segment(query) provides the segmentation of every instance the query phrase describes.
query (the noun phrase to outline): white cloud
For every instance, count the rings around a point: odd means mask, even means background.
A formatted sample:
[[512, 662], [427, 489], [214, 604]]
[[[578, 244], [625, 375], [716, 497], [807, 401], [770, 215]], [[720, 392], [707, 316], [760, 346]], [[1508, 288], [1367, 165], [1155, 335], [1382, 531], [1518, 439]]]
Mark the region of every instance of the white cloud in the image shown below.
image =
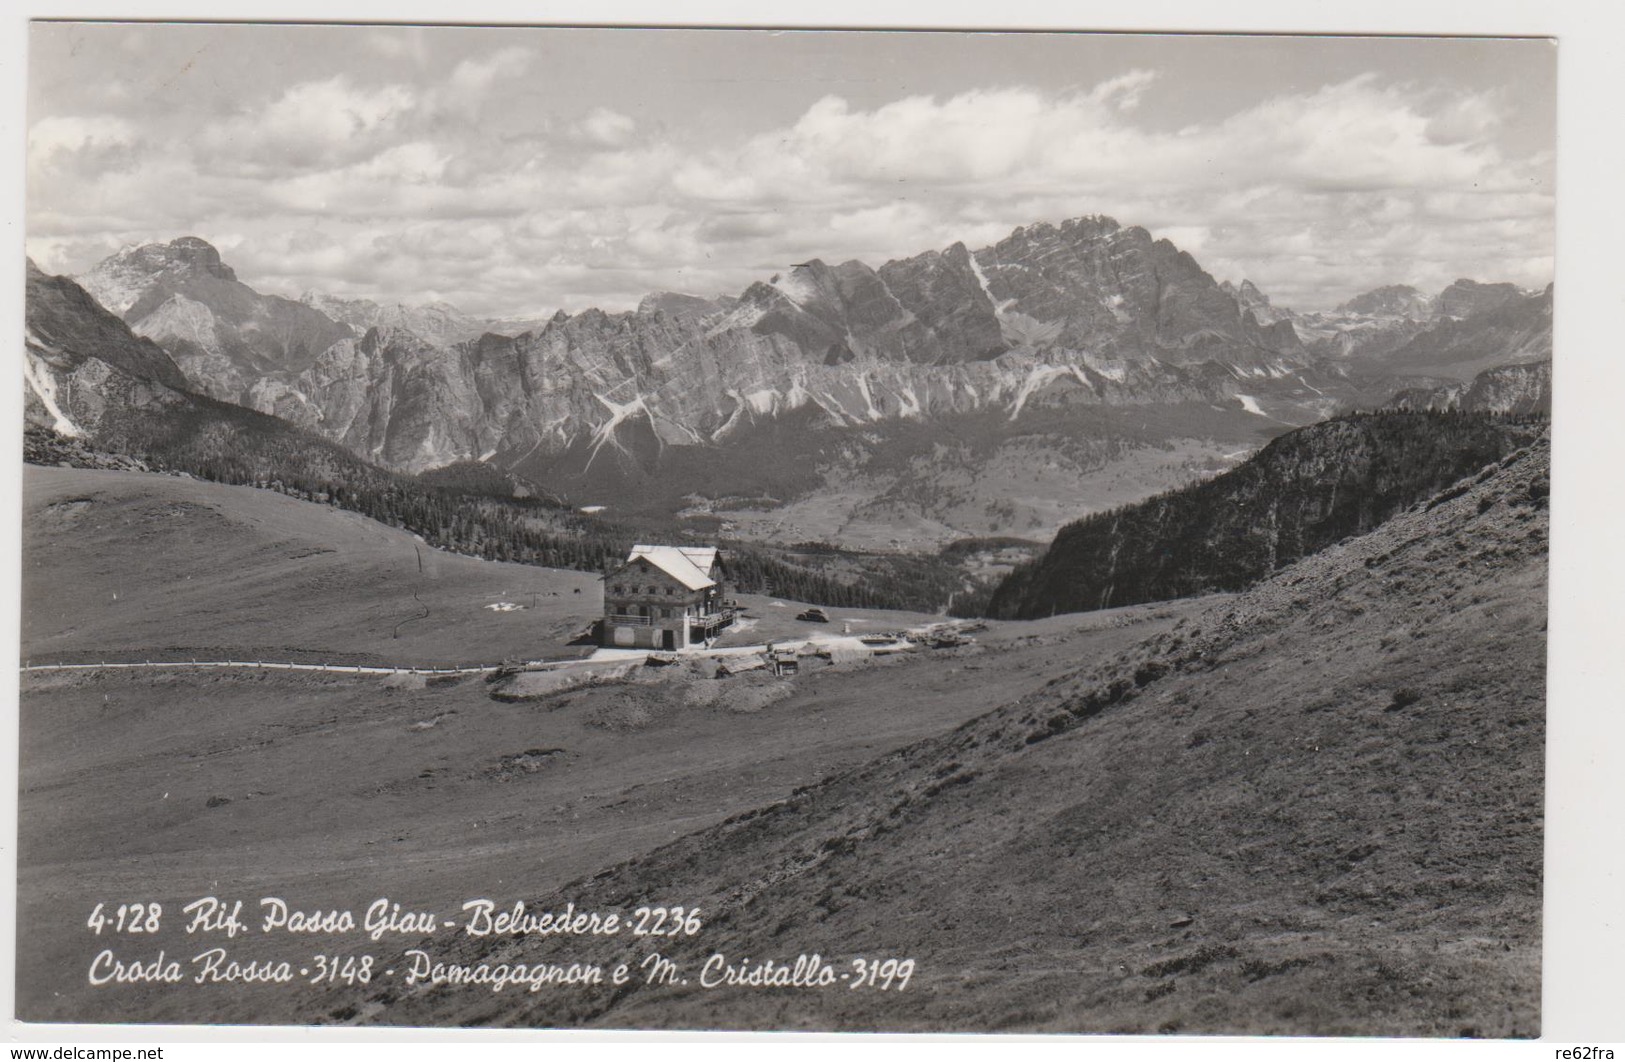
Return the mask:
[[528, 71], [531, 61], [531, 54], [523, 49], [515, 47], [501, 50], [479, 59], [468, 59], [459, 63], [453, 71], [449, 80], [451, 87], [459, 93], [475, 95], [483, 94], [499, 80], [519, 76]]
[[597, 146], [611, 148], [624, 146], [630, 141], [635, 130], [635, 122], [628, 116], [600, 106], [590, 112], [576, 127], [577, 134], [584, 140]]
[[1090, 98], [1096, 102], [1109, 104], [1121, 110], [1133, 110], [1138, 106], [1145, 89], [1159, 77], [1155, 71], [1137, 69], [1100, 83], [1090, 93]]
[[1443, 144], [1470, 142], [1482, 139], [1494, 133], [1501, 123], [1501, 109], [1493, 95], [1481, 93], [1460, 94], [1447, 99], [1429, 115], [1426, 131], [1431, 140]]
[[[88, 114], [45, 117], [29, 130], [31, 181], [30, 245], [60, 268], [87, 268], [97, 246], [190, 233], [239, 235], [231, 262], [247, 280], [293, 293], [314, 286], [395, 301], [432, 290], [477, 312], [528, 312], [547, 305], [630, 307], [646, 290], [737, 291], [763, 274], [808, 257], [878, 263], [960, 240], [982, 247], [1021, 224], [1100, 212], [1169, 237], [1223, 279], [1251, 278], [1283, 305], [1329, 306], [1378, 283], [1404, 281], [1437, 288], [1461, 275], [1543, 285], [1552, 255], [1550, 154], [1512, 158], [1497, 146], [1500, 100], [1363, 77], [1304, 93], [1277, 96], [1216, 120], [1172, 130], [1142, 121], [1145, 94], [1176, 75], [1137, 70], [1059, 95], [1022, 87], [978, 88], [946, 97], [912, 96], [867, 108], [827, 95], [778, 128], [689, 146], [688, 130], [649, 128], [608, 107], [554, 119], [536, 102], [531, 53], [511, 47], [460, 62], [437, 84], [364, 83], [347, 74], [296, 83], [186, 137], [161, 139], [127, 119]], [[365, 47], [406, 60], [421, 37], [379, 29]]]
[[29, 130], [27, 139], [28, 161], [30, 168], [44, 171], [64, 160], [64, 156], [95, 156], [92, 162], [97, 165], [105, 164], [109, 156], [126, 152], [133, 146], [137, 133], [131, 123], [118, 118], [106, 116], [70, 116], [47, 117], [35, 123]]
[[[818, 101], [794, 125], [680, 164], [671, 182], [690, 210], [726, 202], [731, 210], [796, 211], [821, 219], [832, 259], [854, 246], [838, 219], [850, 215], [884, 218], [864, 227], [867, 245], [888, 238], [896, 254], [932, 245], [938, 234], [1001, 231], [1025, 222], [1099, 211], [1150, 227], [1206, 260], [1250, 263], [1244, 274], [1303, 305], [1326, 305], [1387, 279], [1376, 271], [1395, 268], [1395, 259], [1372, 257], [1375, 251], [1427, 248], [1451, 263], [1418, 261], [1406, 267], [1411, 276], [1427, 280], [1452, 271], [1535, 284], [1528, 265], [1551, 257], [1550, 160], [1506, 158], [1488, 138], [1496, 123], [1488, 97], [1453, 97], [1362, 77], [1306, 94], [1279, 96], [1215, 123], [1156, 133], [1134, 123], [1127, 104], [1154, 79], [1138, 72], [1104, 83], [1087, 93], [1051, 97], [1026, 89], [975, 91], [944, 99], [914, 97], [861, 112], [835, 96]], [[921, 209], [866, 215], [901, 199]]]
[[381, 147], [407, 122], [419, 101], [417, 93], [403, 85], [356, 86], [343, 74], [329, 79], [294, 84], [280, 96], [258, 109], [246, 109], [229, 119], [211, 124], [199, 137], [204, 150], [195, 154], [201, 168], [223, 173], [270, 177], [353, 161]]

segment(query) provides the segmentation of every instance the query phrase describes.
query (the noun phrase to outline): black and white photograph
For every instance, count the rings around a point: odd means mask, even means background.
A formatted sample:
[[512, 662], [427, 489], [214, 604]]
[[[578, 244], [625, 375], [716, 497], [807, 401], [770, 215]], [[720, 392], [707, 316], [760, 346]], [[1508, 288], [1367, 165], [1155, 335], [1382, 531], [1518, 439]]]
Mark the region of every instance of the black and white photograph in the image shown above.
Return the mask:
[[1554, 351], [1559, 43], [1550, 37], [164, 21], [28, 23], [14, 1010], [23, 1024], [1514, 1039], [1541, 1037], [1547, 801], [1547, 640], [1553, 381], [1602, 349]]

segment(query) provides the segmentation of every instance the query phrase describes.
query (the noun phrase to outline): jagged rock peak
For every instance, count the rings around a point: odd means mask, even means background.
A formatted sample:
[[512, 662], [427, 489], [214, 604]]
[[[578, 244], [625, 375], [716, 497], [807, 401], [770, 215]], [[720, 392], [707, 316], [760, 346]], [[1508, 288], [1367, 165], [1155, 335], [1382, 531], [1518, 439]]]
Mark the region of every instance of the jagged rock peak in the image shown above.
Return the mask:
[[166, 244], [154, 243], [125, 248], [101, 264], [115, 263], [150, 274], [168, 270], [196, 270], [223, 280], [236, 280], [236, 274], [232, 268], [224, 264], [218, 250], [206, 240], [195, 236], [182, 236]]
[[1220, 289], [1235, 299], [1238, 306], [1244, 314], [1251, 314], [1256, 323], [1262, 326], [1274, 326], [1280, 322], [1292, 320], [1296, 316], [1291, 309], [1274, 306], [1269, 296], [1261, 291], [1250, 279], [1243, 279], [1239, 287], [1227, 280], [1219, 284]]
[[213, 245], [198, 237], [186, 236], [172, 240], [168, 246], [177, 262], [196, 267], [223, 280], [236, 280], [235, 271], [223, 264], [218, 251]]
[[1262, 292], [1250, 279], [1243, 279], [1239, 286], [1228, 280], [1222, 281], [1219, 285], [1222, 290], [1238, 299], [1245, 305], [1253, 305], [1272, 306], [1271, 298]]
[[103, 260], [86, 273], [73, 278], [104, 306], [119, 315], [131, 308], [144, 293], [161, 279], [183, 281], [187, 278], [212, 278], [207, 281], [236, 282], [236, 272], [222, 262], [219, 252], [214, 246], [199, 237], [185, 236], [168, 242], [128, 246]]
[[1441, 292], [1437, 300], [1438, 313], [1448, 317], [1464, 318], [1500, 305], [1522, 293], [1518, 287], [1511, 283], [1496, 283], [1486, 284], [1463, 278], [1455, 281]]
[[1060, 230], [1063, 234], [1092, 238], [1112, 234], [1121, 230], [1122, 226], [1113, 218], [1103, 215], [1088, 215], [1065, 220], [1061, 223]]

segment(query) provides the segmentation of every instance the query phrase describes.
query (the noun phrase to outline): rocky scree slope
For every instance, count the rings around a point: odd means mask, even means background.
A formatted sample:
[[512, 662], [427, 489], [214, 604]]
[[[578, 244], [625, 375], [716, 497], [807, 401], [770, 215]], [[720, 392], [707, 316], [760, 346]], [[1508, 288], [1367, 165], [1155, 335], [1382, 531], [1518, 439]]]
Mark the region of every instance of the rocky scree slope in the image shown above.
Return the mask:
[[[953, 1031], [1044, 1031], [1526, 1037], [1539, 1035], [1545, 619], [1549, 449], [1543, 437], [1369, 533], [1320, 552], [1102, 666], [1078, 671], [972, 722], [534, 901], [534, 908], [625, 909], [654, 897], [678, 897], [704, 911], [704, 931], [658, 949], [688, 970], [689, 984], [514, 993], [381, 987], [326, 1011], [326, 1019], [414, 1024]], [[815, 951], [845, 971], [851, 957], [911, 956], [918, 967], [906, 991], [701, 989], [696, 972], [706, 956], [786, 962]], [[578, 955], [533, 941], [461, 939], [429, 945], [442, 961], [537, 961]], [[638, 961], [647, 946], [597, 947], [593, 962]]]

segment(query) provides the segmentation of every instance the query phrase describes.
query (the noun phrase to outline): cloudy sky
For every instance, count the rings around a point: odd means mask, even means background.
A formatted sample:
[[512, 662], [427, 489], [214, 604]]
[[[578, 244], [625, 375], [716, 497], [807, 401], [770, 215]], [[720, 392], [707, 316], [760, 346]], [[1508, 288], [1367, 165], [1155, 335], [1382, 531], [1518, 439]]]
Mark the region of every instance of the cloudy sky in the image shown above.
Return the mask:
[[726, 293], [809, 257], [879, 263], [962, 240], [976, 249], [1022, 224], [1100, 212], [1174, 240], [1220, 279], [1250, 278], [1282, 305], [1324, 309], [1377, 284], [1403, 282], [1434, 291], [1460, 276], [1540, 286], [1552, 279], [1555, 47], [1546, 41], [1012, 34], [34, 24], [30, 41], [27, 251], [45, 270], [76, 273], [124, 245], [197, 234], [215, 244], [245, 282], [290, 297], [308, 289], [389, 301], [448, 300], [471, 312], [498, 315], [632, 306], [649, 290]]

